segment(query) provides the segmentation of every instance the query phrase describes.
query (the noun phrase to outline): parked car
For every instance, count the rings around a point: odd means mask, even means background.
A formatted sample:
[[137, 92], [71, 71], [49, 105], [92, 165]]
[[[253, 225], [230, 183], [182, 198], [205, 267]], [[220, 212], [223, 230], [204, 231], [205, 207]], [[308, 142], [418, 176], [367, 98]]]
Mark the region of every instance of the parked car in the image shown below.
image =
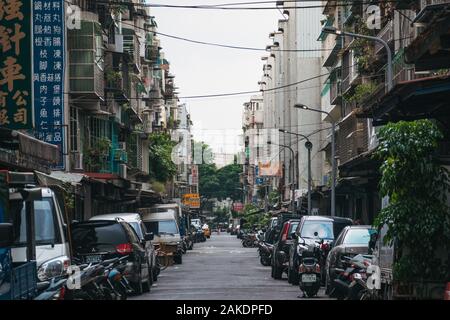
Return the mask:
[[[149, 291], [152, 281], [151, 266], [150, 268], [148, 253], [135, 231], [125, 220], [119, 218], [115, 220], [94, 220], [83, 222], [79, 222], [72, 224], [71, 232], [73, 245], [73, 254], [76, 259], [82, 263], [99, 263], [105, 260], [116, 258], [122, 258], [125, 254], [129, 256], [126, 269], [124, 273], [128, 280], [132, 285], [136, 293], [140, 294], [145, 291]], [[152, 236], [148, 234], [144, 236], [146, 241], [151, 241]]]
[[290, 219], [283, 224], [280, 232], [277, 237], [273, 248], [272, 261], [272, 277], [275, 279], [281, 279], [283, 272], [288, 271], [289, 254], [289, 250], [291, 245], [293, 241], [292, 234], [297, 227], [301, 219]]
[[150, 211], [142, 214], [142, 219], [148, 231], [153, 233], [155, 236], [153, 242], [154, 244], [158, 245], [162, 243], [166, 249], [173, 253], [174, 261], [177, 264], [182, 264], [182, 241], [176, 217], [172, 211], [158, 211], [154, 212]]
[[335, 240], [326, 260], [325, 270], [326, 274], [326, 293], [330, 293], [333, 288], [334, 279], [336, 278], [335, 268], [343, 269], [343, 266], [342, 256], [353, 257], [359, 254], [368, 254], [369, 248], [369, 243], [372, 234], [377, 232], [371, 226], [357, 225], [345, 227]]
[[116, 220], [116, 218], [120, 218], [127, 222], [131, 225], [138, 236], [147, 253], [152, 275], [152, 281], [157, 281], [157, 277], [160, 272], [158, 265], [156, 262], [156, 251], [153, 245], [150, 240], [146, 240], [146, 234], [148, 239], [153, 239], [154, 236], [152, 232], [148, 232], [147, 229], [138, 213], [116, 213], [112, 214], [101, 215], [95, 216], [90, 219], [91, 221], [96, 220]]
[[352, 220], [348, 218], [324, 216], [303, 216], [295, 231], [295, 235], [293, 235], [293, 241], [290, 247], [288, 271], [288, 279], [291, 284], [298, 285], [298, 269], [300, 265], [299, 252], [301, 249], [300, 245], [304, 242], [305, 245], [319, 245], [320, 251], [319, 264], [322, 270], [321, 272], [322, 276], [321, 281], [324, 285], [325, 277], [324, 269], [327, 255], [329, 251], [330, 245], [338, 234], [347, 226], [353, 224]]
[[[9, 201], [9, 215], [14, 229], [14, 233], [13, 245], [11, 249], [12, 259], [14, 263], [23, 263], [27, 262], [27, 244], [31, 241], [27, 237], [27, 228], [26, 207], [23, 196], [30, 193], [34, 193], [33, 197], [37, 197], [32, 201], [33, 205], [35, 242], [36, 260], [39, 281], [44, 281], [48, 280], [55, 276], [64, 274], [71, 263], [69, 245], [66, 232], [67, 228], [62, 210], [56, 194], [52, 189], [40, 187], [30, 187], [36, 184], [34, 173], [17, 173], [9, 172], [9, 182], [10, 186]], [[45, 270], [53, 270], [52, 275]]]

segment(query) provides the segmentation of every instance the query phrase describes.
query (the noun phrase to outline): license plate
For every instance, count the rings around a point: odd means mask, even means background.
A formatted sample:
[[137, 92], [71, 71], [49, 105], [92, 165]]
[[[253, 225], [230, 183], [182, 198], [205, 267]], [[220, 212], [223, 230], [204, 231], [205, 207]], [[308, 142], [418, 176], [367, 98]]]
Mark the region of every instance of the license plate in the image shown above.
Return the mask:
[[316, 282], [316, 275], [314, 274], [303, 274], [302, 277], [302, 282], [307, 283]]
[[89, 256], [85, 256], [85, 263], [98, 263], [102, 261], [102, 256], [100, 255], [87, 255]]

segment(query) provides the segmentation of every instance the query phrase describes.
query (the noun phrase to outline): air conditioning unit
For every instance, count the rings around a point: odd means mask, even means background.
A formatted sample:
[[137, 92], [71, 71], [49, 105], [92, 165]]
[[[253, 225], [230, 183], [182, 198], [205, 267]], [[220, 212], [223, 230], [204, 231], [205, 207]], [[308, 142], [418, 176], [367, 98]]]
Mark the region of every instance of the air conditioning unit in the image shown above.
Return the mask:
[[123, 53], [123, 35], [121, 34], [115, 34], [115, 48], [114, 52], [121, 53]]
[[72, 169], [75, 170], [84, 170], [83, 161], [83, 154], [79, 152], [76, 152], [72, 153]]
[[120, 164], [119, 167], [119, 175], [121, 178], [126, 179], [127, 177], [127, 165], [125, 164]]

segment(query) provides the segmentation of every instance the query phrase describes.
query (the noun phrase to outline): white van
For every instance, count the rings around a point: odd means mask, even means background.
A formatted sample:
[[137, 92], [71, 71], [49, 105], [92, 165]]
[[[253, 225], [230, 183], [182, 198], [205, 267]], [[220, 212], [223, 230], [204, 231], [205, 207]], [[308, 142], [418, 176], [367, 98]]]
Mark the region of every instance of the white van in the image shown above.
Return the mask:
[[[70, 251], [67, 237], [66, 236], [66, 225], [64, 221], [63, 214], [55, 194], [50, 188], [32, 188], [41, 191], [41, 198], [33, 201], [34, 222], [35, 230], [36, 258], [38, 273], [38, 280], [45, 281], [53, 277], [61, 275], [65, 273], [70, 264]], [[14, 243], [11, 251], [13, 262], [27, 262], [27, 237], [26, 206], [21, 193], [11, 188], [10, 197], [10, 206], [9, 210], [14, 229]]]

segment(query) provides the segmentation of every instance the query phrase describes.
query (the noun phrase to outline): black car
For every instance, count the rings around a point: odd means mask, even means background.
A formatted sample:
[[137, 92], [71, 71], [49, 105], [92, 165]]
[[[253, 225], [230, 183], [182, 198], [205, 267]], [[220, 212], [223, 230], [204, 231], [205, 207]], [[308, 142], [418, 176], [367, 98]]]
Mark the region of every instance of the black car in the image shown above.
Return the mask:
[[283, 272], [286, 272], [289, 259], [289, 249], [291, 245], [293, 240], [291, 234], [296, 228], [300, 220], [298, 215], [290, 214], [284, 214], [279, 216], [275, 229], [274, 238], [274, 244], [271, 264], [272, 270], [271, 276], [275, 279], [281, 279]]
[[[119, 219], [116, 220], [94, 220], [74, 223], [71, 227], [71, 234], [73, 245], [73, 252], [74, 258], [82, 263], [99, 263], [105, 260], [111, 259], [128, 255], [127, 267], [124, 273], [138, 295], [145, 291], [149, 292], [152, 281], [151, 274], [152, 274], [149, 263], [149, 258], [146, 250], [135, 231], [127, 222]], [[151, 234], [145, 234], [145, 241], [151, 241]]]
[[376, 234], [377, 230], [368, 225], [355, 225], [345, 227], [336, 239], [327, 257], [325, 268], [326, 276], [326, 293], [331, 293], [333, 288], [333, 282], [336, 277], [335, 269], [344, 267], [342, 260], [343, 256], [349, 257], [353, 257], [359, 254], [369, 254], [369, 242], [373, 234]]
[[293, 242], [289, 249], [289, 254], [288, 279], [289, 283], [296, 285], [299, 283], [298, 275], [299, 259], [299, 241], [301, 238], [301, 244], [304, 240], [305, 243], [310, 245], [315, 244], [320, 247], [321, 253], [320, 263], [322, 270], [322, 282], [324, 285], [325, 279], [325, 264], [326, 258], [333, 241], [345, 227], [353, 224], [352, 220], [348, 218], [324, 216], [303, 216], [293, 235]]

